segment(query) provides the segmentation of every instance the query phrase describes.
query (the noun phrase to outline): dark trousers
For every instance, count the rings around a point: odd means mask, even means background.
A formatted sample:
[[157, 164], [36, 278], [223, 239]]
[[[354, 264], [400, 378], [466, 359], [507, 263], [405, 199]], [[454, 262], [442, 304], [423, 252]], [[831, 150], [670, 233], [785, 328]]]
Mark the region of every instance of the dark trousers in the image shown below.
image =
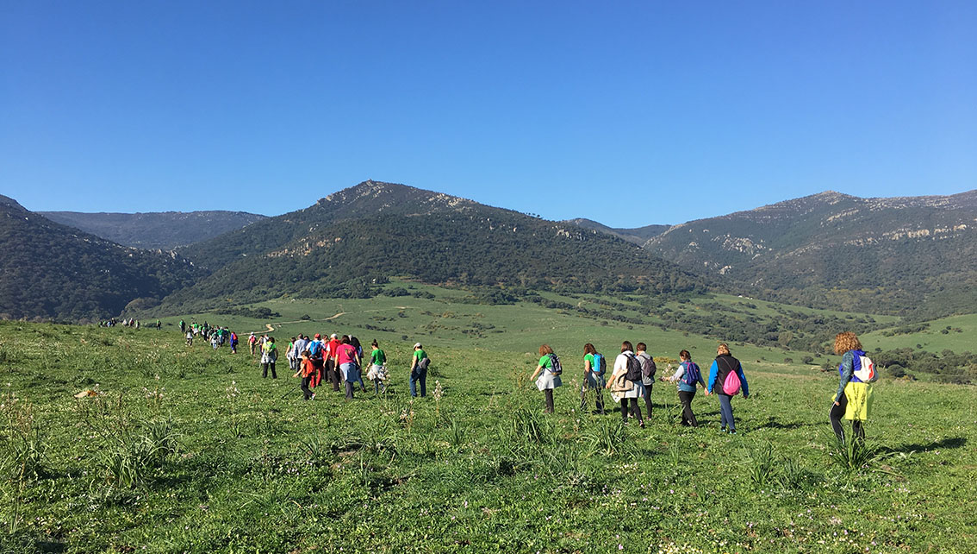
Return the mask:
[[[841, 420], [844, 418], [848, 401], [846, 395], [842, 394], [837, 406], [833, 405], [830, 411], [829, 416], [832, 427], [839, 440], [844, 441], [845, 435]], [[865, 437], [861, 420], [852, 420], [852, 430], [855, 437], [863, 441]]]
[[417, 397], [417, 385], [419, 382], [420, 388], [420, 396], [422, 397], [426, 396], [426, 369], [422, 370], [416, 368], [410, 373], [409, 386], [411, 397]]
[[727, 429], [730, 431], [735, 431], [735, 422], [733, 416], [733, 412], [731, 404], [731, 396], [726, 394], [718, 393], [720, 405], [721, 421], [721, 428]]
[[269, 366], [271, 371], [273, 379], [277, 379], [276, 366], [276, 362], [270, 362], [268, 363], [262, 363], [261, 365], [263, 369], [263, 378], [266, 378], [268, 374]]
[[[638, 421], [642, 425], [644, 424], [638, 398], [621, 398], [621, 413], [623, 422], [627, 424], [629, 411]], [[628, 407], [630, 404], [630, 411]]]
[[333, 390], [338, 392], [340, 389], [340, 379], [339, 370], [335, 363], [335, 361], [330, 359], [325, 362], [325, 367], [327, 379], [332, 383]]
[[544, 389], [545, 403], [545, 413], [553, 413], [555, 409], [554, 400], [554, 395], [553, 393], [554, 389]]
[[603, 378], [590, 380], [585, 376], [583, 385], [581, 389], [580, 408], [581, 412], [585, 412], [586, 410], [587, 397], [589, 390], [593, 390], [595, 394], [595, 407], [597, 412], [602, 415], [605, 413], [605, 409], [603, 397]]
[[303, 391], [304, 399], [307, 400], [312, 397], [312, 393], [309, 386], [312, 377], [303, 377], [301, 381], [301, 390]]
[[696, 418], [692, 410], [691, 405], [696, 393], [695, 391], [688, 392], [684, 391], [679, 391], [678, 394], [682, 407], [682, 425], [696, 427], [698, 426]]
[[647, 418], [651, 419], [652, 415], [652, 392], [653, 384], [645, 384], [644, 387], [645, 391], [643, 396], [647, 414]]
[[351, 400], [354, 398], [353, 395], [354, 388], [352, 383], [348, 381], [344, 381], [345, 387], [345, 396], [347, 400]]

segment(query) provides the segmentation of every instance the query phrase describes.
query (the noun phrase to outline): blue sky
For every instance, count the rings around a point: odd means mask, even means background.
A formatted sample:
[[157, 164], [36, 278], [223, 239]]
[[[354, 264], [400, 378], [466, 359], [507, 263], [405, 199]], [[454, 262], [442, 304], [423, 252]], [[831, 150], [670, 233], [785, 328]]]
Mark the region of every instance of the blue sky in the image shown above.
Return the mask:
[[398, 182], [556, 219], [587, 217], [618, 228], [677, 222], [727, 213], [831, 189], [861, 196], [949, 194], [977, 188], [977, 2], [767, 2], [315, 1], [255, 2], [107, 1], [65, 2], [0, 0], [0, 191], [33, 210], [138, 211], [229, 209], [274, 215], [305, 207], [327, 194], [368, 179]]

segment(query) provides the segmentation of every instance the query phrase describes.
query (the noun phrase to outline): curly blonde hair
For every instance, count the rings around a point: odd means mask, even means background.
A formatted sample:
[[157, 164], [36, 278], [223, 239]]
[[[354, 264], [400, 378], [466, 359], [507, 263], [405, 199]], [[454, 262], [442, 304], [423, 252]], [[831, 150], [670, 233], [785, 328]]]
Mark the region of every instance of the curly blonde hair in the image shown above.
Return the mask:
[[719, 355], [731, 355], [731, 353], [727, 343], [722, 343], [717, 347], [717, 351]]
[[849, 332], [838, 333], [835, 338], [834, 345], [834, 350], [835, 354], [840, 355], [851, 350], [862, 350], [862, 345], [855, 333], [849, 331]]

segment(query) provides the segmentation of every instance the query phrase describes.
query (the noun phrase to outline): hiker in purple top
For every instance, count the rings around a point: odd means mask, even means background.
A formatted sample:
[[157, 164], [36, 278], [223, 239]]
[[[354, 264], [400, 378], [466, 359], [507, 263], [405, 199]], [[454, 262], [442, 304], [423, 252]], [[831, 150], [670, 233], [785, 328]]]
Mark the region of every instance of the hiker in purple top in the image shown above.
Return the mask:
[[726, 343], [721, 343], [717, 350], [718, 355], [712, 364], [706, 394], [708, 395], [714, 392], [719, 396], [721, 416], [721, 431], [735, 434], [735, 424], [730, 399], [742, 390], [744, 398], [748, 398], [749, 394], [748, 385], [739, 360], [733, 357]]

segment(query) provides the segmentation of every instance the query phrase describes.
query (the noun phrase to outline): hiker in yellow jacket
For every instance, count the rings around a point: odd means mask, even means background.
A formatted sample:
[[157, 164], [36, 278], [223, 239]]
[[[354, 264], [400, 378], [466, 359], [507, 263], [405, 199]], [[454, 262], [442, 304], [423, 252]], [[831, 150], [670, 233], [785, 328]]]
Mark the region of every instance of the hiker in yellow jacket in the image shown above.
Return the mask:
[[861, 362], [865, 353], [859, 340], [853, 332], [842, 332], [835, 336], [834, 352], [842, 356], [842, 362], [839, 366], [840, 381], [829, 416], [833, 430], [840, 440], [845, 441], [845, 434], [841, 422], [842, 417], [852, 421], [852, 431], [855, 437], [864, 440], [864, 429], [862, 424], [867, 418], [870, 410], [872, 397], [872, 386], [855, 376], [855, 372], [861, 367]]

